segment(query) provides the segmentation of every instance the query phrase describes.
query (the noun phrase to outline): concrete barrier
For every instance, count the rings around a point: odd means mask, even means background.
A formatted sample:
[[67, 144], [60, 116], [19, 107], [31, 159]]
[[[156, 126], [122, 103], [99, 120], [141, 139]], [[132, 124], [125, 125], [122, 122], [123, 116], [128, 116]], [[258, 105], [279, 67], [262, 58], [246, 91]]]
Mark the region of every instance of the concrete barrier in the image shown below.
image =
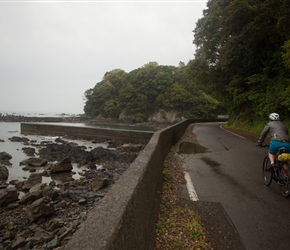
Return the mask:
[[125, 130], [109, 129], [104, 128], [84, 127], [71, 126], [67, 125], [66, 126], [62, 125], [57, 125], [42, 123], [21, 123], [21, 134], [32, 134], [50, 136], [67, 136], [72, 137], [78, 139], [86, 139], [100, 141], [107, 140], [111, 140], [113, 139], [117, 141], [121, 141], [127, 143], [138, 143], [147, 144], [154, 132], [142, 131]]
[[[172, 147], [180, 138], [189, 124], [197, 122], [225, 121], [225, 119], [213, 120], [206, 120], [197, 119], [193, 120], [186, 120], [167, 128], [155, 132], [148, 143], [135, 160], [111, 188], [106, 195], [89, 213], [86, 220], [74, 234], [71, 239], [65, 247], [66, 250], [89, 250], [93, 249], [102, 250], [136, 250], [149, 250], [154, 248], [155, 234], [155, 229], [161, 196], [162, 186], [162, 175], [164, 159]], [[28, 131], [27, 126], [22, 126], [23, 129]], [[33, 131], [31, 127], [29, 131]], [[111, 132], [111, 140], [113, 135]], [[36, 132], [36, 127], [33, 132]]]

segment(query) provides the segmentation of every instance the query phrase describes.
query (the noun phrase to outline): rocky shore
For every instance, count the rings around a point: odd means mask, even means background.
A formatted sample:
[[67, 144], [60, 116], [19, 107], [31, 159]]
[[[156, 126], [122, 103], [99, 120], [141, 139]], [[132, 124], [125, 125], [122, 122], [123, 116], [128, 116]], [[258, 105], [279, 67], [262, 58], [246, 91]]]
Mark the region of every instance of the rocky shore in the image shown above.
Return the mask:
[[[19, 163], [24, 170], [30, 173], [29, 178], [22, 180], [11, 180], [7, 182], [9, 174], [9, 160], [14, 157], [5, 152], [0, 152], [0, 250], [19, 249], [61, 249], [67, 243], [82, 221], [86, 219], [87, 214], [94, 205], [105, 196], [110, 188], [119, 177], [136, 158], [145, 145], [130, 145], [112, 141], [107, 142], [107, 148], [97, 146], [88, 148], [62, 138], [44, 141], [38, 143], [26, 137], [14, 137], [8, 140], [23, 143], [23, 151], [28, 157]], [[73, 178], [73, 163], [86, 168], [79, 173], [80, 178]], [[47, 183], [43, 180], [48, 177], [56, 177], [64, 174], [67, 178], [63, 181], [56, 181], [57, 177]]]

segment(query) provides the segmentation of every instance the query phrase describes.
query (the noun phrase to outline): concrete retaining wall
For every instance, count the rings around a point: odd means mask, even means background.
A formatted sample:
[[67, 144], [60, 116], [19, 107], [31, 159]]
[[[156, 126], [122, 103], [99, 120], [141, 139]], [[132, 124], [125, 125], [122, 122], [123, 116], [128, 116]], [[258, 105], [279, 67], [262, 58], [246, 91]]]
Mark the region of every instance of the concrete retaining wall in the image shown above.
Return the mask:
[[154, 248], [156, 222], [160, 203], [162, 186], [162, 175], [164, 159], [174, 144], [176, 144], [190, 123], [197, 122], [224, 121], [226, 120], [197, 120], [187, 120], [162, 130], [155, 132], [147, 145], [125, 172], [113, 186], [107, 194], [96, 206], [89, 214], [86, 220], [75, 234], [66, 247], [67, 250], [88, 249], [109, 250], [128, 250], [132, 249], [145, 250], [149, 250]]
[[[162, 130], [155, 132], [148, 143], [135, 160], [112, 187], [103, 199], [97, 203], [95, 207], [90, 211], [86, 220], [75, 233], [65, 248], [67, 250], [89, 250], [93, 249], [102, 250], [136, 250], [149, 250], [154, 248], [156, 222], [161, 198], [163, 162], [171, 148], [180, 138], [190, 123], [197, 122], [224, 121], [224, 120], [197, 120], [187, 120]], [[22, 124], [22, 128], [28, 132], [27, 126]], [[30, 126], [29, 132], [33, 130]], [[148, 135], [142, 134], [147, 138]], [[113, 133], [110, 134], [112, 139]], [[36, 132], [36, 127], [33, 132]]]
[[121, 141], [127, 143], [138, 143], [147, 144], [154, 132], [141, 131], [125, 130], [118, 130], [101, 128], [87, 127], [68, 126], [48, 124], [44, 123], [21, 123], [21, 134], [32, 134], [50, 136], [68, 136], [79, 139], [86, 139], [100, 141], [109, 140], [113, 139], [117, 141]]

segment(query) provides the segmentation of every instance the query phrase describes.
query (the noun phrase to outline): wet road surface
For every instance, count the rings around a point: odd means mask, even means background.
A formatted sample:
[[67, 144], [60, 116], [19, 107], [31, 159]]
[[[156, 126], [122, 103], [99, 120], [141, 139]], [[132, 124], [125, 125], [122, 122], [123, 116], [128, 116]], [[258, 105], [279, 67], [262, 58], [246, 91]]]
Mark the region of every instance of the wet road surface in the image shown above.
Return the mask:
[[193, 130], [199, 144], [208, 149], [207, 153], [190, 154], [186, 156], [184, 165], [189, 174], [199, 201], [206, 202], [217, 202], [222, 205], [237, 230], [246, 249], [290, 249], [290, 199], [282, 197], [279, 191], [277, 184], [273, 181], [270, 187], [264, 186], [262, 175], [262, 161], [267, 152], [264, 148], [257, 148], [254, 141], [236, 135], [221, 128], [221, 123], [204, 123], [194, 125]]

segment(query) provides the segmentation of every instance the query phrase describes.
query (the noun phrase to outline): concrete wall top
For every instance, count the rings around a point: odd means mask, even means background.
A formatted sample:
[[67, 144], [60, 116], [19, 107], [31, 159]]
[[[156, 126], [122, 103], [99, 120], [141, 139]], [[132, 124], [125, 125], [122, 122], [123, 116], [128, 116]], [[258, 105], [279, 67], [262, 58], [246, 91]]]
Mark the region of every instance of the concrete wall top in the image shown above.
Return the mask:
[[147, 144], [150, 139], [155, 132], [147, 131], [124, 130], [110, 129], [103, 128], [83, 127], [58, 125], [42, 123], [21, 123], [21, 134], [29, 134], [51, 136], [67, 136], [78, 139], [84, 139], [102, 141], [113, 140], [117, 141], [121, 141], [125, 143], [138, 143]]

